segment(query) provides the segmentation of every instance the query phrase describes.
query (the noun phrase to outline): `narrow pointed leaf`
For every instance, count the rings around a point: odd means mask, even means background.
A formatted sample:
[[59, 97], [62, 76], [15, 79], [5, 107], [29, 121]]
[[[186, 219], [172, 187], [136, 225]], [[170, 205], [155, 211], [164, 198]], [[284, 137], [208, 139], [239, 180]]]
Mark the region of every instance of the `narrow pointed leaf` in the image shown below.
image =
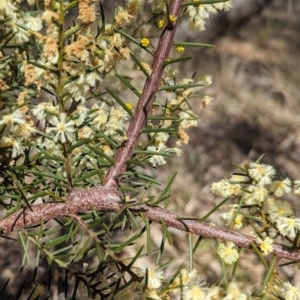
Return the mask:
[[210, 48], [215, 47], [215, 45], [209, 44], [198, 43], [186, 42], [177, 42], [173, 43], [173, 46], [177, 46], [192, 47], [206, 47]]
[[183, 84], [179, 85], [173, 85], [160, 87], [158, 90], [161, 91], [175, 91], [177, 89], [187, 89], [195, 87], [201, 87], [205, 85], [202, 84]]
[[81, 25], [77, 25], [64, 32], [64, 34], [63, 38], [66, 39], [71, 36], [73, 35], [80, 30], [81, 30], [82, 25], [81, 27]]
[[186, 2], [181, 6], [185, 7], [183, 6], [189, 6], [191, 5], [196, 6], [208, 4], [220, 3], [224, 2], [228, 2], [230, 0], [206, 0], [202, 1], [192, 1]]
[[127, 105], [110, 89], [107, 87], [105, 88], [112, 97], [119, 103], [128, 114], [132, 117], [133, 115], [133, 113]]
[[140, 47], [141, 47], [147, 52], [152, 55], [153, 55], [153, 51], [148, 47], [142, 47], [140, 43], [140, 40], [137, 40], [125, 32], [121, 30], [114, 30], [119, 33], [126, 38], [132, 42]]
[[77, 6], [78, 5], [78, 1], [73, 1], [69, 3], [64, 7], [64, 12], [66, 13], [67, 12], [71, 9]]
[[131, 84], [125, 77], [118, 74], [116, 74], [116, 77], [120, 79], [119, 80], [127, 86], [135, 95], [139, 98], [141, 94], [140, 93], [136, 88], [132, 85]]
[[141, 71], [143, 72], [147, 79], [149, 76], [150, 75], [142, 64], [136, 57], [135, 55], [131, 53], [130, 55], [131, 57], [135, 62], [138, 66]]

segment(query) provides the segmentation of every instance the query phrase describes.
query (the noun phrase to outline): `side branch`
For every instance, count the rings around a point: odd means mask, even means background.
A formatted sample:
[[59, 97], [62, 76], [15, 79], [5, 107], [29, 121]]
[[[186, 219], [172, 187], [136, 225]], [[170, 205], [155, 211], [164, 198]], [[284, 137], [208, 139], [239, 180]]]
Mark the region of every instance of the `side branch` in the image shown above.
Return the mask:
[[85, 191], [74, 191], [68, 194], [67, 203], [59, 202], [44, 203], [31, 206], [31, 209], [25, 208], [9, 216], [2, 220], [0, 218], [0, 233], [5, 233], [18, 230], [23, 230], [29, 227], [34, 226], [58, 217], [69, 216], [94, 209], [97, 210], [114, 211], [114, 212], [122, 210], [121, 199], [119, 192], [114, 189], [98, 186]]
[[[160, 224], [162, 219], [168, 227], [176, 228], [183, 231], [190, 232], [208, 238], [216, 240], [232, 242], [242, 248], [251, 249], [251, 243], [256, 243], [255, 238], [234, 231], [228, 230], [206, 223], [202, 223], [192, 220], [185, 220], [179, 215], [175, 213], [157, 206], [152, 207], [145, 204], [131, 206], [124, 204], [120, 195], [116, 189], [103, 187], [95, 187], [89, 190], [80, 192], [76, 191], [69, 194], [68, 203], [48, 203], [31, 206], [32, 210], [26, 208], [0, 221], [0, 233], [6, 233], [15, 230], [21, 230], [61, 216], [71, 216], [77, 213], [94, 209], [119, 213], [122, 210], [129, 209], [135, 215], [143, 214], [148, 219]], [[279, 259], [283, 257], [300, 263], [300, 248], [293, 249], [274, 242], [272, 255]]]

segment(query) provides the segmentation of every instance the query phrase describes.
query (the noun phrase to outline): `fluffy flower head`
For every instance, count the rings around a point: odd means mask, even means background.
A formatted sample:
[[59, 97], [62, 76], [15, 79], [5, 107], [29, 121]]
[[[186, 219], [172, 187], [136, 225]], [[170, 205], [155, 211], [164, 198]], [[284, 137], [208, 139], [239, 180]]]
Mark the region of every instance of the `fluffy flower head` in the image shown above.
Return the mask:
[[73, 139], [74, 125], [74, 121], [71, 120], [67, 121], [66, 118], [67, 117], [65, 113], [60, 113], [59, 118], [55, 117], [51, 118], [49, 122], [55, 126], [50, 128], [48, 126], [47, 131], [48, 133], [53, 132], [55, 133], [54, 141], [58, 141], [58, 140], [63, 143], [64, 143], [68, 140], [69, 140]]
[[237, 184], [231, 184], [227, 179], [223, 179], [218, 182], [212, 184], [211, 189], [212, 192], [217, 195], [225, 198], [231, 196], [236, 196], [240, 194], [241, 190], [241, 185]]
[[273, 250], [273, 245], [272, 247], [273, 241], [274, 240], [268, 237], [267, 237], [263, 240], [259, 238], [257, 239], [259, 246], [260, 249], [264, 255], [266, 255], [272, 252]]
[[300, 287], [298, 283], [296, 286], [293, 285], [289, 282], [285, 282], [283, 285], [283, 286], [280, 291], [285, 300], [296, 300], [300, 299]]
[[264, 164], [256, 163], [253, 162], [249, 164], [249, 168], [248, 170], [249, 176], [253, 179], [258, 183], [263, 186], [272, 182], [272, 178], [273, 178], [275, 174], [275, 170], [272, 166]]
[[270, 191], [274, 193], [275, 196], [279, 197], [283, 195], [285, 193], [289, 193], [291, 190], [291, 180], [288, 178], [283, 179], [285, 180], [281, 180], [273, 181], [270, 186]]
[[287, 236], [291, 238], [295, 238], [296, 236], [297, 231], [299, 231], [300, 229], [300, 219], [298, 218], [279, 217], [276, 222], [277, 226], [278, 229], [283, 236]]
[[235, 263], [238, 259], [239, 258], [239, 254], [235, 245], [231, 242], [225, 242], [227, 243], [220, 242], [218, 246], [218, 251], [217, 249], [218, 254], [223, 261], [227, 264], [231, 264]]

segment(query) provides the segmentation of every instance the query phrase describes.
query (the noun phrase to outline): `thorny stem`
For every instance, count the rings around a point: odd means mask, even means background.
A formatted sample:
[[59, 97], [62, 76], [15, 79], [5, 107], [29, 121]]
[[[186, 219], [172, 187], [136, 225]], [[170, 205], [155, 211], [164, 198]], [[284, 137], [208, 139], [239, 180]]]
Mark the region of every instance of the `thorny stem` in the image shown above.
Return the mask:
[[[155, 53], [152, 65], [152, 73], [146, 81], [142, 95], [140, 99], [134, 116], [127, 131], [128, 140], [119, 150], [116, 156], [115, 163], [110, 169], [106, 177], [104, 186], [97, 186], [85, 191], [73, 191], [68, 194], [66, 203], [59, 202], [47, 203], [31, 206], [31, 210], [26, 208], [0, 221], [0, 234], [16, 230], [23, 230], [31, 226], [39, 224], [61, 216], [73, 216], [78, 213], [94, 209], [110, 212], [118, 212], [127, 208], [135, 215], [143, 214], [147, 218], [152, 221], [160, 223], [162, 219], [168, 227], [171, 227], [212, 239], [223, 241], [230, 241], [242, 248], [251, 248], [251, 243], [255, 243], [255, 238], [205, 223], [201, 223], [191, 220], [185, 220], [175, 213], [157, 206], [152, 207], [144, 204], [139, 206], [130, 207], [123, 203], [120, 193], [117, 190], [115, 178], [121, 174], [126, 170], [126, 161], [131, 157], [136, 145], [141, 131], [145, 124], [149, 112], [154, 100], [154, 96], [157, 91], [163, 72], [163, 62], [168, 57], [177, 25], [168, 23], [161, 35], [158, 47]], [[277, 259], [284, 258], [300, 262], [300, 248], [293, 249], [276, 243], [273, 246], [273, 254]], [[173, 16], [178, 17], [183, 0], [171, 0], [169, 12]]]
[[[126, 170], [126, 161], [131, 158], [134, 150], [135, 150], [138, 139], [147, 119], [147, 116], [150, 111], [163, 74], [164, 66], [164, 62], [168, 57], [173, 41], [176, 29], [176, 23], [172, 23], [164, 22], [167, 23], [160, 37], [159, 41], [153, 60], [151, 67], [152, 72], [146, 81], [134, 115], [127, 131], [127, 140], [122, 147], [119, 148], [115, 159], [115, 163], [109, 170], [106, 176], [105, 183], [106, 186], [115, 186], [116, 184], [115, 179]], [[171, 15], [178, 17], [183, 0], [175, 0], [170, 2], [170, 6], [169, 10]]]
[[[79, 192], [75, 191], [69, 194], [69, 198], [67, 203], [46, 203], [32, 206], [32, 210], [26, 208], [22, 211], [14, 214], [5, 219], [0, 222], [1, 234], [9, 232], [13, 230], [21, 230], [31, 226], [36, 225], [61, 216], [68, 216], [77, 214], [83, 211], [93, 210], [101, 210], [109, 212], [119, 212], [127, 208], [135, 215], [143, 214], [146, 218], [160, 224], [162, 219], [167, 226], [208, 238], [223, 241], [230, 241], [242, 248], [251, 249], [251, 243], [255, 243], [255, 238], [243, 234], [228, 230], [206, 223], [202, 223], [192, 220], [185, 220], [179, 215], [175, 213], [157, 206], [152, 207], [147, 205], [133, 206], [132, 207], [124, 205], [120, 195], [115, 188], [99, 187], [88, 190]], [[299, 248], [294, 249], [280, 244], [274, 243], [272, 253], [277, 259], [284, 258], [300, 262], [300, 252]]]

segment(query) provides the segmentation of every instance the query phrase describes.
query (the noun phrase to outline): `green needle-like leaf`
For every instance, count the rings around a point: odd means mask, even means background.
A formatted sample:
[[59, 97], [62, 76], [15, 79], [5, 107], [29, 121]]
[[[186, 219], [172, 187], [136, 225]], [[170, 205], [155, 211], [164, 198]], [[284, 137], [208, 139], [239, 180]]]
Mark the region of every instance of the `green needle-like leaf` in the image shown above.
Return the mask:
[[63, 38], [66, 39], [75, 34], [79, 31], [81, 30], [81, 26], [79, 25], [77, 25], [64, 32]]
[[171, 64], [180, 63], [191, 59], [194, 57], [189, 56], [191, 57], [181, 57], [176, 59], [172, 59], [165, 61], [164, 60], [164, 64], [163, 62], [164, 66], [171, 65]]
[[183, 84], [179, 85], [175, 85], [165, 86], [159, 88], [159, 91], [174, 91], [178, 89], [188, 89], [194, 87], [200, 87], [205, 85], [202, 84]]
[[191, 6], [189, 5], [197, 6], [201, 5], [210, 4], [218, 3], [227, 2], [231, 0], [205, 0], [203, 1], [190, 1], [186, 2], [182, 5], [183, 7], [186, 6]]
[[214, 48], [215, 46], [211, 44], [196, 43], [186, 42], [175, 42], [174, 41], [173, 46], [177, 46], [192, 47], [196, 47], [200, 48], [198, 47], [210, 48]]
[[137, 40], [125, 32], [121, 30], [114, 30], [119, 33], [126, 38], [138, 46], [142, 48], [147, 52], [152, 55], [153, 55], [153, 51], [148, 47], [142, 47], [140, 43], [140, 40]]
[[126, 104], [126, 103], [123, 102], [112, 90], [107, 87], [105, 88], [112, 97], [120, 104], [123, 108], [131, 117], [133, 116], [133, 112], [130, 109]]
[[139, 98], [141, 94], [140, 93], [136, 88], [132, 85], [131, 84], [125, 77], [118, 74], [116, 74], [116, 77], [120, 79], [119, 80], [127, 86], [135, 95]]

